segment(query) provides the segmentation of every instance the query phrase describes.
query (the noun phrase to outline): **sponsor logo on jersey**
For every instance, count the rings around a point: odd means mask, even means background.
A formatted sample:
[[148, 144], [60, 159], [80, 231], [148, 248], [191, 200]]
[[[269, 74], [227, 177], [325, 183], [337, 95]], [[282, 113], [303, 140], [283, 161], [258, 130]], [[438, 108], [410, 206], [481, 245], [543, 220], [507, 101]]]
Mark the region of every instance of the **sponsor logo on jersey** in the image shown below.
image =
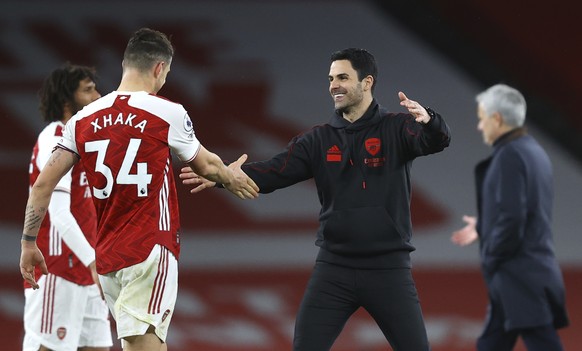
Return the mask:
[[384, 166], [386, 158], [384, 157], [375, 157], [373, 158], [364, 158], [364, 164], [367, 166], [372, 168]]

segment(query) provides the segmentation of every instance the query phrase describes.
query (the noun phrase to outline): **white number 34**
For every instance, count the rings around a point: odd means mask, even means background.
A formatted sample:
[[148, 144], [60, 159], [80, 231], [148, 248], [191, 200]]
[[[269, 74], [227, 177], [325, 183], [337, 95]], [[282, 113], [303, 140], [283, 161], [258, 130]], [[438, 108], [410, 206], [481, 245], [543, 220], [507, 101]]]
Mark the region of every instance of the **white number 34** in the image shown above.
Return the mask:
[[[141, 143], [141, 139], [135, 139], [131, 138], [120, 169], [115, 182], [116, 184], [133, 185], [137, 185], [137, 197], [145, 197], [149, 194], [147, 186], [152, 182], [152, 175], [147, 173], [147, 163], [141, 162], [136, 164], [137, 170], [135, 174], [130, 174], [131, 167], [134, 163], [137, 152]], [[106, 179], [106, 184], [104, 188], [99, 188], [93, 187], [93, 195], [99, 199], [107, 199], [111, 194], [114, 183], [113, 175], [111, 170], [105, 163], [107, 150], [110, 140], [98, 140], [85, 143], [85, 152], [97, 152], [95, 171], [101, 173]]]

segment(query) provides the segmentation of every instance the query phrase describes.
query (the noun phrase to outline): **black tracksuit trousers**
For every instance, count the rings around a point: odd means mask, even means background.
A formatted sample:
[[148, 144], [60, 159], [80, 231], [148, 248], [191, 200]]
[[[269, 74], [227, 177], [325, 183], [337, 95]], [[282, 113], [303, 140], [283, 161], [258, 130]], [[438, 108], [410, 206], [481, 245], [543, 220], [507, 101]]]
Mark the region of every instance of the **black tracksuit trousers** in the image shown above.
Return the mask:
[[326, 351], [331, 349], [332, 345], [340, 333], [348, 319], [359, 307], [363, 307], [374, 319], [390, 344], [395, 351], [426, 351], [430, 349], [416, 288], [409, 268], [383, 269], [358, 269], [340, 266], [318, 261], [314, 268], [297, 315], [293, 347], [293, 351]]

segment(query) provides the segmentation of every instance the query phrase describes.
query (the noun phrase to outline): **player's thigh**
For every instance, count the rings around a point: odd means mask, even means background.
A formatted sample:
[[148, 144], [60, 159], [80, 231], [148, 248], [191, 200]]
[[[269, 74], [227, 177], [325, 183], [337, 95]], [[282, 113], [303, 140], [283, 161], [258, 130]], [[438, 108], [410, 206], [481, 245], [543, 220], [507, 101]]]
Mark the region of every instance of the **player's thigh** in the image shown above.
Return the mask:
[[155, 334], [164, 342], [166, 337], [171, 318], [173, 314], [177, 295], [178, 275], [177, 260], [169, 250], [157, 244], [145, 261], [109, 274], [100, 276], [100, 280], [107, 303], [116, 321], [118, 338], [123, 338], [138, 335], [144, 335], [151, 325], [155, 328]]

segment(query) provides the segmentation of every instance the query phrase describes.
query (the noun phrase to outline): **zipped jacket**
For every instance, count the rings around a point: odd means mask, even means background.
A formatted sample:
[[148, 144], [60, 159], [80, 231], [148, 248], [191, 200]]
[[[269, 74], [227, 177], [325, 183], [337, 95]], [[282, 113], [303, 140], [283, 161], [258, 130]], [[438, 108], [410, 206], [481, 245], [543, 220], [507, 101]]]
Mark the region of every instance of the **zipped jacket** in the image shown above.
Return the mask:
[[374, 100], [364, 115], [352, 124], [336, 112], [327, 124], [317, 126], [294, 137], [284, 151], [265, 161], [246, 163], [242, 168], [258, 185], [261, 193], [268, 193], [313, 178], [316, 186], [321, 207], [316, 245], [320, 247], [319, 260], [355, 267], [368, 268], [410, 267], [409, 253], [415, 249], [410, 241], [412, 232], [410, 209], [411, 188], [410, 173], [412, 161], [417, 157], [442, 151], [450, 143], [450, 130], [440, 115], [427, 108], [432, 119], [426, 124], [417, 123], [411, 114], [389, 112]]

